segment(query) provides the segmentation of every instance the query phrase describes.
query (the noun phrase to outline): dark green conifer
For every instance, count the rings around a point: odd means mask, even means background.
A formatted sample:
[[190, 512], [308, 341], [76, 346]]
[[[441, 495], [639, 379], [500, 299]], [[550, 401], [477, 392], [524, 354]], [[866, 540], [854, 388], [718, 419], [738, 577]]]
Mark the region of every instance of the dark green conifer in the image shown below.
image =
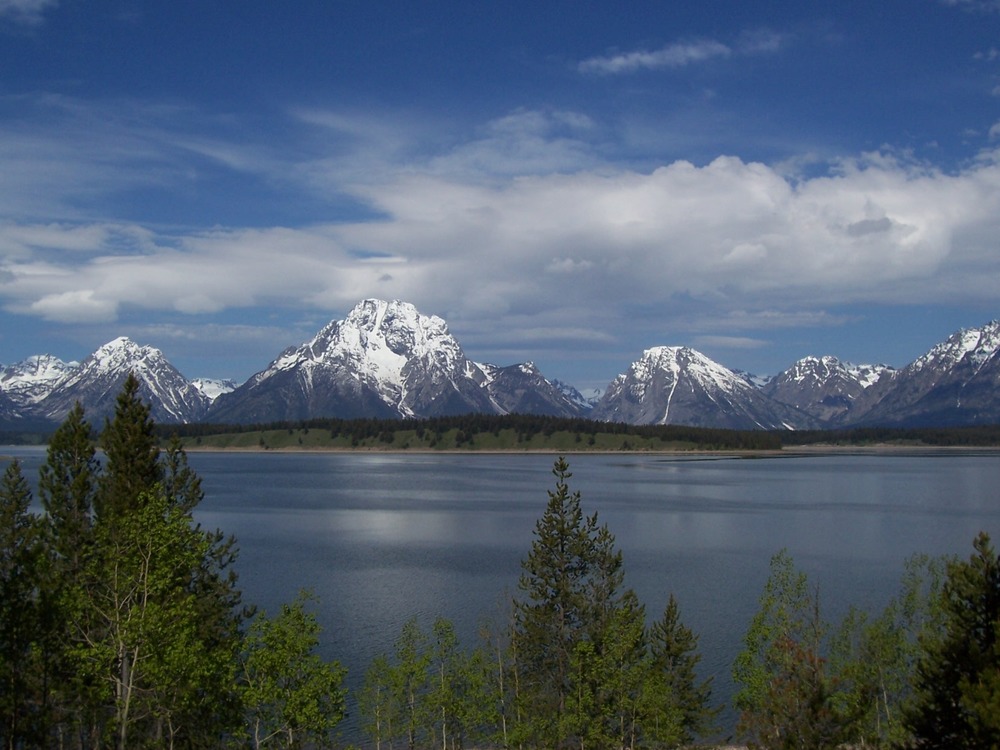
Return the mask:
[[37, 591], [39, 575], [39, 556], [37, 523], [28, 510], [31, 500], [30, 488], [23, 476], [19, 462], [13, 461], [8, 466], [0, 482], [0, 744], [7, 749], [39, 745], [40, 686], [37, 681], [36, 658], [33, 647], [38, 618]]
[[[579, 744], [588, 737], [605, 737], [611, 729], [595, 726], [607, 716], [608, 689], [612, 681], [610, 662], [605, 653], [624, 596], [622, 558], [607, 527], [598, 525], [597, 515], [583, 516], [580, 492], [570, 492], [567, 482], [571, 476], [567, 462], [560, 457], [555, 463], [556, 490], [550, 491], [546, 510], [536, 525], [534, 542], [527, 558], [522, 562], [521, 595], [516, 601], [512, 637], [517, 656], [517, 693], [520, 738], [529, 744], [553, 748]], [[587, 710], [594, 714], [593, 725], [581, 726], [579, 720], [593, 701], [600, 702]]]
[[942, 625], [936, 632], [929, 632], [921, 642], [923, 654], [917, 664], [915, 701], [905, 717], [917, 748], [1000, 748], [1000, 561], [987, 533], [980, 533], [973, 544], [975, 552], [968, 561], [955, 561], [949, 564], [942, 599]]
[[681, 622], [679, 606], [672, 593], [661, 619], [653, 623], [649, 629], [648, 639], [653, 672], [661, 679], [664, 690], [659, 697], [667, 703], [661, 710], [676, 717], [678, 723], [676, 740], [683, 744], [688, 744], [698, 737], [703, 736], [714, 730], [714, 721], [720, 709], [711, 707], [711, 678], [699, 681], [696, 670], [701, 655], [697, 652], [698, 636]]
[[78, 659], [79, 649], [93, 637], [93, 613], [85, 574], [89, 557], [93, 550], [93, 512], [99, 469], [92, 429], [85, 420], [83, 408], [77, 403], [50, 439], [46, 460], [39, 472], [39, 495], [45, 513], [46, 571], [41, 588], [41, 621], [38, 634], [47, 691], [46, 699], [53, 737], [71, 746], [91, 744], [97, 729], [101, 687], [87, 678]]
[[126, 380], [118, 397], [113, 418], [107, 421], [100, 437], [100, 444], [105, 454], [105, 463], [99, 484], [99, 491], [95, 501], [95, 514], [99, 517], [105, 516], [109, 519], [136, 508], [141, 496], [151, 491], [163, 478], [163, 470], [159, 460], [160, 453], [149, 406], [142, 401], [139, 394], [139, 380], [131, 373]]

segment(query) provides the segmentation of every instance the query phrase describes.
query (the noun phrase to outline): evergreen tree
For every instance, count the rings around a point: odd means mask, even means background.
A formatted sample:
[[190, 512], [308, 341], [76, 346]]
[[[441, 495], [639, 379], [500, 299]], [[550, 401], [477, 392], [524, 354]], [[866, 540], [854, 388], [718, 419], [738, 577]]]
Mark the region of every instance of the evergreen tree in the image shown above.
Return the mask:
[[46, 461], [39, 470], [39, 494], [42, 506], [47, 516], [53, 553], [59, 558], [62, 576], [73, 577], [82, 567], [81, 561], [88, 546], [99, 467], [95, 454], [95, 445], [91, 427], [85, 420], [83, 407], [77, 402], [49, 441]]
[[906, 723], [914, 738], [914, 746], [920, 748], [1000, 748], [1000, 561], [987, 533], [980, 533], [973, 543], [974, 553], [968, 561], [955, 561], [949, 564], [941, 602], [941, 627], [927, 633], [921, 643], [922, 654], [917, 666], [915, 684], [916, 700], [906, 715]]
[[99, 481], [99, 491], [95, 501], [95, 515], [111, 520], [135, 509], [142, 495], [149, 492], [163, 480], [163, 470], [159, 460], [160, 453], [149, 406], [142, 401], [139, 395], [139, 380], [130, 372], [117, 399], [113, 418], [107, 421], [99, 440], [105, 454], [105, 465]]
[[623, 574], [621, 553], [614, 548], [614, 538], [605, 526], [599, 526], [596, 514], [584, 518], [579, 492], [570, 492], [567, 482], [571, 475], [564, 459], [555, 461], [556, 490], [550, 491], [546, 510], [536, 525], [532, 547], [523, 564], [519, 586], [522, 595], [516, 600], [511, 639], [517, 655], [518, 738], [531, 745], [558, 748], [585, 743], [588, 737], [605, 740], [613, 731], [603, 723], [609, 714], [606, 701], [612, 679], [606, 652], [623, 599]]
[[47, 688], [46, 704], [50, 705], [53, 741], [70, 747], [94, 745], [97, 730], [100, 694], [93, 682], [84, 679], [85, 670], [77, 663], [81, 647], [94, 636], [90, 631], [94, 627], [89, 592], [85, 585], [85, 574], [93, 546], [93, 512], [99, 469], [91, 426], [85, 421], [83, 408], [77, 403], [50, 439], [46, 460], [39, 471], [39, 495], [45, 514], [45, 538], [47, 568], [42, 587], [42, 618], [39, 635]]
[[632, 590], [628, 590], [622, 595], [620, 605], [615, 609], [607, 630], [599, 673], [603, 682], [600, 686], [597, 723], [601, 731], [595, 735], [592, 727], [590, 744], [620, 748], [636, 748], [649, 734], [648, 729], [649, 719], [645, 693], [651, 672], [651, 664], [646, 655], [645, 609]]
[[657, 684], [660, 688], [653, 697], [667, 704], [657, 707], [666, 720], [667, 727], [672, 716], [676, 721], [675, 737], [668, 734], [658, 736], [656, 740], [688, 744], [698, 737], [715, 730], [714, 721], [720, 709], [710, 707], [711, 693], [711, 678], [699, 682], [696, 671], [700, 656], [697, 651], [698, 639], [694, 632], [680, 621], [679, 606], [675, 598], [671, 595], [662, 617], [650, 626], [648, 638], [653, 671], [657, 678]]
[[39, 697], [41, 686], [37, 684], [36, 655], [33, 645], [38, 619], [39, 548], [36, 521], [29, 511], [31, 493], [18, 461], [9, 464], [0, 481], [0, 742], [4, 748], [16, 748], [41, 744], [39, 734]]
[[171, 501], [186, 512], [194, 510], [204, 498], [200, 477], [190, 468], [186, 454], [178, 437], [173, 435], [161, 457], [161, 469], [163, 473], [162, 483], [164, 492]]

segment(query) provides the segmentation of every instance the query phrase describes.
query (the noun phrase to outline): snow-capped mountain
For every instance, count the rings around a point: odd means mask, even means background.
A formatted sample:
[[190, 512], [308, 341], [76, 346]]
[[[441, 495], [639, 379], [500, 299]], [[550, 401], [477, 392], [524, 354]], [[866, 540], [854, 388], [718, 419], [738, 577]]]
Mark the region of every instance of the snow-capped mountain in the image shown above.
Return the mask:
[[885, 365], [856, 365], [842, 361], [832, 356], [815, 357], [811, 356], [799, 360], [786, 370], [762, 384], [761, 391], [771, 399], [794, 407], [829, 425], [844, 424], [856, 418], [855, 404], [865, 404], [864, 394], [884, 376], [891, 378], [893, 370]]
[[296, 420], [328, 416], [344, 418], [371, 417], [385, 418], [442, 416], [475, 412], [502, 413], [506, 409], [495, 401], [487, 387], [491, 374], [467, 357], [440, 317], [423, 315], [410, 303], [369, 299], [358, 304], [343, 320], [330, 322], [312, 340], [286, 350], [266, 368], [231, 393], [219, 397], [208, 414], [211, 421], [245, 423]]
[[77, 401], [83, 405], [88, 419], [94, 426], [100, 426], [105, 418], [113, 414], [117, 397], [129, 373], [133, 373], [140, 383], [139, 395], [150, 405], [152, 418], [159, 423], [171, 423], [197, 421], [203, 417], [208, 407], [208, 399], [199, 391], [165, 358], [160, 350], [147, 346], [141, 346], [125, 337], [120, 337], [104, 345], [67, 373], [54, 387], [51, 392], [36, 404], [34, 410], [37, 415], [56, 422], [62, 421]]
[[235, 380], [229, 379], [203, 378], [196, 378], [191, 381], [191, 385], [203, 394], [210, 402], [214, 402], [220, 395], [231, 392], [237, 388], [239, 384]]
[[546, 379], [532, 362], [504, 367], [487, 364], [477, 364], [487, 377], [484, 387], [502, 413], [536, 414], [569, 417], [585, 416], [591, 408], [575, 389]]
[[61, 420], [78, 400], [95, 426], [111, 415], [122, 384], [130, 371], [141, 381], [140, 395], [150, 404], [154, 419], [160, 423], [203, 421], [241, 423], [294, 421], [318, 417], [367, 418], [425, 417], [470, 413], [532, 413], [644, 424], [675, 424], [743, 429], [795, 429], [887, 425], [908, 426], [1000, 423], [1000, 321], [958, 332], [900, 371], [881, 365], [853, 365], [829, 356], [804, 358], [773, 378], [760, 378], [724, 367], [690, 348], [661, 346], [649, 349], [603, 391], [584, 395], [565, 383], [547, 380], [531, 362], [503, 367], [469, 360], [440, 317], [422, 315], [409, 303], [369, 299], [358, 304], [343, 320], [331, 322], [307, 343], [287, 349], [265, 369], [237, 388], [232, 382], [204, 379], [189, 382], [155, 349], [119, 337], [78, 364], [42, 354], [0, 369], [0, 423], [18, 429], [42, 429]]
[[891, 378], [883, 377], [865, 396], [864, 408], [851, 424], [909, 426], [991, 424], [1000, 423], [1000, 321], [994, 321], [982, 327], [960, 330], [906, 367], [894, 373]]
[[809, 426], [811, 421], [806, 415], [792, 408], [769, 399], [743, 377], [708, 358], [698, 351], [685, 347], [662, 346], [649, 349], [622, 374], [611, 383], [591, 415], [593, 419], [638, 424], [675, 424], [732, 429], [777, 429]]
[[77, 362], [65, 362], [51, 355], [45, 354], [31, 356], [20, 362], [7, 366], [0, 371], [0, 391], [4, 392], [18, 408], [23, 409], [32, 407], [46, 397], [59, 382], [80, 366]]

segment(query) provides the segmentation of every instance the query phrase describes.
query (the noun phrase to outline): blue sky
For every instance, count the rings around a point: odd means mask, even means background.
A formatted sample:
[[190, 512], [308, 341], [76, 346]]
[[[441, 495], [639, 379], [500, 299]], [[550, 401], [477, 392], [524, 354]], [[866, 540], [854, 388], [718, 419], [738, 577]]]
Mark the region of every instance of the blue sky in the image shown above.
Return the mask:
[[400, 298], [444, 319], [471, 358], [503, 365], [531, 359], [547, 375], [585, 388], [602, 387], [651, 345], [690, 345], [730, 368], [772, 375], [808, 353], [903, 366], [954, 331], [1000, 318], [1000, 2], [994, 0], [888, 0], [828, 3], [727, 1], [673, 2], [352, 2], [0, 0], [0, 363], [44, 352], [78, 360], [119, 334], [159, 348], [188, 376], [245, 378], [367, 297]]

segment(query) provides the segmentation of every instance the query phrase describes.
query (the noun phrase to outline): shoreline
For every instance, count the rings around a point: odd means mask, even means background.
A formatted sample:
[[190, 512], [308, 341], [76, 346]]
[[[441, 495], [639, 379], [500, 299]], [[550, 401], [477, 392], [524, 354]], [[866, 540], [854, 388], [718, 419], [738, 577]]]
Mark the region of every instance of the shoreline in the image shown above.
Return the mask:
[[1000, 455], [1000, 446], [946, 446], [877, 444], [869, 446], [859, 446], [828, 444], [789, 445], [781, 449], [714, 450], [704, 449], [624, 450], [563, 450], [544, 448], [519, 450], [515, 449], [455, 449], [368, 447], [307, 447], [295, 446], [268, 448], [253, 446], [221, 447], [213, 446], [184, 446], [186, 453], [220, 452], [253, 453], [289, 453], [300, 454], [329, 453], [449, 455], [567, 455], [620, 455], [709, 457], [714, 458], [787, 458], [824, 455], [961, 455]]

